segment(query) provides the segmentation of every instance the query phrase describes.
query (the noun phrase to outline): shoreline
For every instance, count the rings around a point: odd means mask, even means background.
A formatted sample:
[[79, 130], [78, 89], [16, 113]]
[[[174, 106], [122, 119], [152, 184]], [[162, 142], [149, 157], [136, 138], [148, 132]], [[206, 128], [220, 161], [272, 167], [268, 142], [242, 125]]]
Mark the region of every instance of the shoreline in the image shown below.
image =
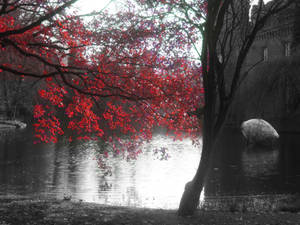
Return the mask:
[[27, 124], [19, 120], [9, 120], [0, 118], [0, 130], [3, 129], [23, 129], [27, 127]]
[[194, 216], [182, 218], [176, 215], [176, 210], [152, 209], [102, 205], [94, 203], [89, 203], [80, 201], [76, 201], [49, 199], [36, 199], [0, 197], [0, 225], [15, 225], [22, 224], [38, 225], [42, 224], [46, 225], [55, 224], [70, 224], [79, 225], [86, 224], [95, 225], [99, 224], [122, 225], [174, 225], [208, 225], [212, 224], [219, 225], [247, 225], [262, 224], [300, 225], [300, 213], [295, 213], [278, 211], [272, 212], [241, 212], [219, 211], [211, 211], [197, 210]]

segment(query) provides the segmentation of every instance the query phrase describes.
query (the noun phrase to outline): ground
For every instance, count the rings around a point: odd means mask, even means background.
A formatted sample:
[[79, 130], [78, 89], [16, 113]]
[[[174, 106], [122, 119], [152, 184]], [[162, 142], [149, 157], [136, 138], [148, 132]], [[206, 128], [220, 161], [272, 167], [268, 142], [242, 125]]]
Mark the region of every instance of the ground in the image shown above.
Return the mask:
[[65, 224], [80, 225], [148, 225], [212, 225], [300, 225], [300, 213], [283, 212], [261, 213], [248, 212], [244, 213], [238, 212], [227, 212], [203, 211], [199, 210], [194, 216], [185, 218], [178, 217], [175, 210], [148, 209], [121, 207], [115, 207], [77, 201], [59, 200], [52, 200], [8, 199], [0, 199], [0, 225], [61, 225]]

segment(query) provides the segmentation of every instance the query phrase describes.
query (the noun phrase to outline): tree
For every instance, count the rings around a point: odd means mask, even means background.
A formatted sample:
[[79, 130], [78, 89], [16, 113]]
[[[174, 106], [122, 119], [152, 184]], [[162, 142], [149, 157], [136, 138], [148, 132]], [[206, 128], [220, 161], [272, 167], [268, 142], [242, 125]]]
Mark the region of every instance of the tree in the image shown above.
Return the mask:
[[[185, 55], [190, 43], [182, 40], [180, 36], [172, 35], [170, 30], [153, 20], [147, 20], [134, 15], [130, 11], [112, 15], [102, 12], [92, 13], [93, 18], [88, 22], [71, 9], [67, 10], [76, 0], [54, 1], [32, 1], [20, 0], [18, 1], [4, 1], [0, 6], [1, 26], [0, 39], [2, 55], [13, 54], [13, 59], [1, 58], [0, 68], [2, 72], [11, 75], [34, 78], [40, 80], [38, 93], [40, 98], [34, 108], [35, 126], [35, 136], [42, 142], [56, 142], [59, 136], [64, 134], [69, 136], [70, 142], [74, 137], [81, 139], [101, 138], [106, 141], [119, 134], [125, 135], [132, 140], [151, 138], [153, 127], [162, 125], [173, 131], [179, 138], [183, 131], [192, 134], [198, 131], [196, 116], [190, 117], [185, 110], [192, 111], [198, 106], [200, 100], [193, 98], [194, 94], [201, 95], [200, 79], [195, 77], [197, 70], [192, 61], [186, 60]], [[168, 51], [169, 55], [160, 52], [163, 45], [166, 52], [166, 41], [175, 45]], [[29, 59], [30, 63], [23, 64], [24, 59]], [[168, 30], [167, 41], [165, 36]]]
[[[250, 48], [257, 34], [263, 27], [267, 20], [273, 15], [286, 8], [297, 1], [290, 0], [288, 1], [275, 1], [271, 2], [265, 7], [263, 1], [259, 1], [258, 6], [254, 14], [254, 19], [249, 26], [245, 26], [243, 19], [244, 14], [242, 9], [247, 8], [248, 1], [235, 1], [231, 0], [217, 1], [212, 0], [207, 2], [207, 9], [205, 17], [205, 23], [201, 26], [203, 39], [201, 59], [203, 70], [203, 83], [205, 91], [205, 100], [203, 130], [203, 143], [202, 154], [199, 166], [195, 176], [191, 182], [187, 185], [182, 197], [178, 211], [179, 215], [189, 215], [193, 214], [198, 204], [200, 194], [216, 151], [214, 147], [216, 140], [225, 121], [229, 110], [244, 75], [243, 66]], [[232, 60], [234, 65], [230, 70], [230, 74], [226, 70]], [[190, 7], [187, 2], [185, 5], [189, 10]], [[237, 52], [237, 57], [232, 55]]]
[[202, 153], [198, 169], [192, 181], [187, 183], [179, 206], [178, 214], [184, 216], [193, 214], [198, 205], [200, 194], [204, 185], [214, 157], [217, 150], [215, 147], [216, 141], [225, 122], [232, 103], [236, 96], [241, 84], [249, 73], [249, 68], [244, 68], [244, 63], [250, 48], [257, 34], [271, 17], [295, 3], [296, 5], [296, 0], [288, 0], [284, 1], [274, 0], [265, 5], [263, 0], [259, 1], [257, 6], [253, 8], [251, 21], [249, 17], [250, 0], [243, 0], [239, 1], [235, 0], [199, 0], [195, 1], [183, 0], [166, 0], [162, 1], [152, 0], [139, 0], [138, 2], [145, 5], [152, 10], [153, 15], [163, 14], [165, 18], [174, 18], [181, 21], [181, 28], [187, 32], [193, 31], [192, 35], [200, 35], [202, 40], [201, 48], [197, 48], [197, 44], [194, 39], [192, 41], [198, 56], [201, 60], [202, 73], [198, 75], [203, 77], [204, 97], [204, 108], [198, 108], [193, 114], [197, 115], [199, 119], [203, 119], [202, 134], [203, 138]]
[[1, 94], [4, 108], [5, 117], [10, 119], [14, 119], [20, 116], [20, 112], [24, 114], [28, 113], [33, 107], [32, 102], [34, 81], [30, 83], [28, 79], [25, 83], [24, 78], [20, 77], [14, 77], [10, 76], [4, 72], [0, 78], [1, 80], [1, 85], [0, 89], [2, 92]]
[[[3, 52], [12, 50], [20, 57], [29, 57], [37, 62], [41, 71], [6, 62], [1, 62], [0, 69], [15, 75], [35, 77], [39, 79], [45, 79], [45, 86], [38, 92], [46, 104], [36, 104], [34, 115], [38, 121], [35, 126], [38, 138], [43, 141], [57, 141], [57, 135], [62, 135], [67, 128], [78, 134], [78, 138], [89, 139], [94, 135], [109, 141], [112, 131], [128, 135], [132, 139], [151, 138], [151, 129], [156, 125], [164, 125], [177, 132], [181, 131], [196, 132], [199, 128], [199, 120], [203, 117], [203, 141], [202, 154], [198, 170], [193, 180], [187, 184], [178, 211], [179, 215], [189, 215], [193, 213], [198, 204], [200, 194], [216, 151], [214, 146], [244, 74], [243, 64], [256, 35], [270, 17], [295, 2], [297, 0], [273, 1], [266, 6], [260, 0], [251, 23], [248, 19], [248, 1], [222, 0], [199, 0], [195, 1], [181, 0], [139, 0], [140, 8], [128, 0], [129, 8], [126, 13], [118, 13], [116, 17], [99, 14], [87, 27], [80, 17], [64, 10], [76, 1], [33, 1], [19, 0], [14, 2], [4, 1], [1, 5], [1, 26], [0, 39]], [[202, 41], [202, 50], [195, 48], [201, 61], [201, 68], [196, 68], [189, 56], [191, 46], [196, 46], [200, 37]], [[68, 117], [65, 128], [55, 114], [60, 110]], [[202, 79], [204, 87], [204, 109], [202, 99]]]

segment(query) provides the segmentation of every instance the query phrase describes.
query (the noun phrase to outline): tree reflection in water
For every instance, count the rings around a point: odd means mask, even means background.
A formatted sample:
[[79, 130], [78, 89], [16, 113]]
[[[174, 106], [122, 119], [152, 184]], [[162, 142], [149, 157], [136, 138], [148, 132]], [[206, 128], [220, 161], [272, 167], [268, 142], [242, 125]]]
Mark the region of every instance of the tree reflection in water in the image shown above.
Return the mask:
[[[10, 194], [17, 195], [63, 198], [67, 196], [72, 196], [72, 200], [80, 199], [84, 201], [95, 202], [104, 204], [159, 208], [177, 208], [185, 183], [192, 178], [198, 164], [200, 154], [199, 147], [193, 146], [191, 140], [175, 141], [170, 138], [158, 135], [154, 137], [152, 141], [143, 145], [143, 153], [135, 160], [126, 161], [120, 156], [111, 157], [107, 165], [111, 169], [111, 173], [100, 168], [97, 159], [105, 151], [105, 144], [91, 141], [85, 143], [77, 141], [71, 144], [66, 141], [62, 140], [55, 144], [42, 144], [34, 145], [30, 132], [24, 132], [0, 140], [0, 191], [2, 195]], [[159, 160], [154, 149], [163, 149], [171, 156], [166, 160]]]

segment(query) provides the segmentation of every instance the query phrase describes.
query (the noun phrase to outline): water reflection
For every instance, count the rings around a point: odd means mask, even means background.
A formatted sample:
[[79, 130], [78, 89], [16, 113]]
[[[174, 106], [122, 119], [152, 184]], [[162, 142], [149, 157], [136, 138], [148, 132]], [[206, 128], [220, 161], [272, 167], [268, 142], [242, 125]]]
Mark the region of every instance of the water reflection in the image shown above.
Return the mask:
[[216, 146], [218, 150], [213, 161], [213, 168], [210, 173], [208, 181], [206, 185], [206, 196], [231, 195], [250, 195], [294, 193], [299, 193], [300, 182], [299, 151], [298, 151], [300, 144], [299, 133], [281, 133], [279, 141], [274, 147], [270, 147], [256, 145], [249, 148], [246, 143], [241, 133], [238, 129], [228, 127], [223, 130]]
[[278, 169], [279, 154], [279, 150], [277, 149], [268, 149], [262, 148], [258, 146], [259, 150], [260, 151], [243, 151], [242, 156], [242, 161], [244, 173], [245, 176], [252, 177], [256, 177], [269, 175], [278, 173], [277, 169]]
[[[200, 147], [194, 147], [190, 140], [174, 141], [170, 138], [159, 135], [155, 136], [151, 142], [143, 144], [143, 152], [137, 160], [127, 161], [120, 156], [113, 157], [108, 163], [113, 173], [104, 175], [105, 171], [99, 168], [96, 160], [101, 152], [102, 145], [94, 141], [85, 143], [79, 142], [71, 144], [63, 141], [55, 144], [32, 144], [32, 139], [28, 131], [20, 131], [0, 139], [0, 195], [11, 194], [63, 198], [70, 195], [74, 199], [81, 199], [85, 201], [116, 205], [159, 208], [178, 208], [179, 201], [186, 182], [192, 178], [198, 165], [200, 153]], [[158, 160], [153, 151], [158, 148], [168, 148], [171, 157], [167, 160]]]

